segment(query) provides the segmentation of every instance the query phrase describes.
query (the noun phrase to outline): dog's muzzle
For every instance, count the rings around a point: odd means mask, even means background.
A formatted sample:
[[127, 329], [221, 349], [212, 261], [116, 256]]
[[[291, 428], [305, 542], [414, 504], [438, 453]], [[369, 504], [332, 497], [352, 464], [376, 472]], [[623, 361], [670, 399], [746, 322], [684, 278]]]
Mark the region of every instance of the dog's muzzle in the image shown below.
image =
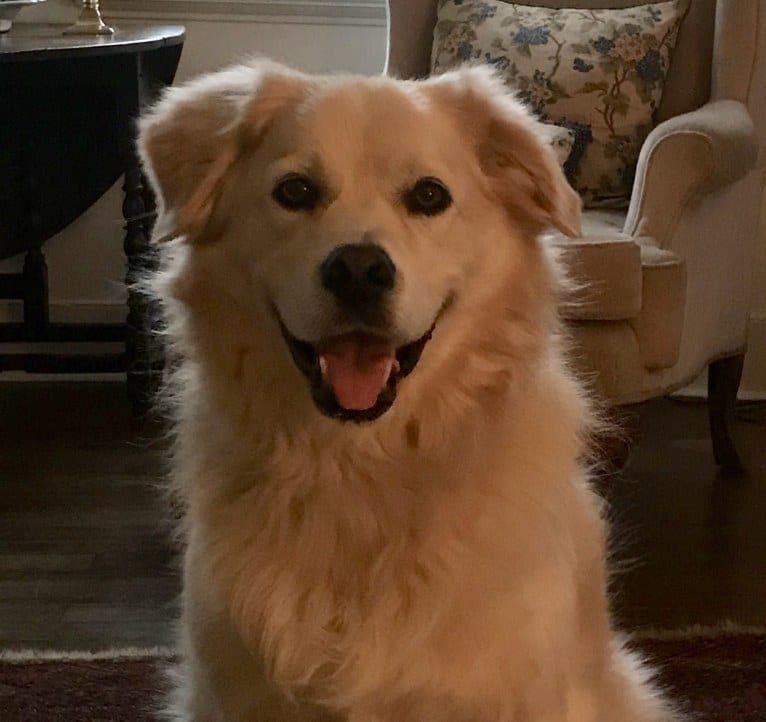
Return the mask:
[[325, 336], [315, 343], [306, 342], [294, 336], [280, 319], [281, 329], [295, 364], [308, 380], [313, 400], [323, 414], [339, 420], [360, 422], [376, 420], [391, 407], [396, 397], [398, 383], [414, 370], [433, 331], [434, 326], [418, 339], [404, 345], [396, 346], [387, 330], [392, 328], [390, 310], [398, 279], [397, 269], [385, 249], [374, 242], [340, 245], [332, 250], [319, 267], [320, 284], [333, 297], [343, 330], [354, 329], [348, 332]]

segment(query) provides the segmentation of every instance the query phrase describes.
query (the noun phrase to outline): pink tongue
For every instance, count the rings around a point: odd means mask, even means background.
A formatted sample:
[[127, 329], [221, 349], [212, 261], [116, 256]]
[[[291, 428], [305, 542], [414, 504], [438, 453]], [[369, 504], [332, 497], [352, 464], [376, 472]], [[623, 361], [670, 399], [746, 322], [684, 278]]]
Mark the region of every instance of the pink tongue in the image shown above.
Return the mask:
[[340, 339], [330, 342], [320, 355], [320, 363], [324, 376], [332, 388], [337, 402], [343, 407], [350, 410], [365, 410], [374, 406], [390, 375], [395, 363], [394, 348], [386, 342], [354, 336]]

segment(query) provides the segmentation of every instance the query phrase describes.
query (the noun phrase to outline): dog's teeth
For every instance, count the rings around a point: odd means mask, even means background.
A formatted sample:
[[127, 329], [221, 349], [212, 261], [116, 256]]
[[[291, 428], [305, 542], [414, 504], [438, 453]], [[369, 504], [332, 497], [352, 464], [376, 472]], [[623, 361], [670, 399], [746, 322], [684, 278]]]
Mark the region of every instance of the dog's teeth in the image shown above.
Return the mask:
[[326, 356], [320, 355], [319, 358], [319, 365], [322, 376], [326, 376], [327, 372], [327, 361], [325, 357]]

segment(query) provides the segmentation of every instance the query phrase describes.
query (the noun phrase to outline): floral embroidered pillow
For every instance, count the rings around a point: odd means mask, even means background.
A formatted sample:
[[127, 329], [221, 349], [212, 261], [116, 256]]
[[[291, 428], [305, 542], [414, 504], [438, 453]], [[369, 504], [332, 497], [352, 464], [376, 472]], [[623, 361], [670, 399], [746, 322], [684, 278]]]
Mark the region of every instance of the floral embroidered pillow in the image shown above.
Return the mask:
[[655, 114], [660, 103], [672, 52], [689, 0], [670, 0], [620, 9], [577, 10], [536, 7], [495, 0], [440, 0], [432, 57], [432, 68], [437, 74], [465, 62], [491, 63], [544, 121], [561, 125], [572, 123], [590, 130], [590, 141], [568, 177], [589, 207], [624, 207], [629, 202], [640, 148], [653, 126]]
[[548, 140], [570, 184], [574, 185], [574, 180], [579, 172], [579, 167], [586, 148], [593, 138], [590, 127], [576, 122], [564, 120], [556, 123], [543, 122], [548, 132]]
[[574, 131], [568, 129], [551, 123], [548, 127], [549, 135], [548, 141], [560, 165], [563, 167], [568, 160], [572, 152], [576, 138]]

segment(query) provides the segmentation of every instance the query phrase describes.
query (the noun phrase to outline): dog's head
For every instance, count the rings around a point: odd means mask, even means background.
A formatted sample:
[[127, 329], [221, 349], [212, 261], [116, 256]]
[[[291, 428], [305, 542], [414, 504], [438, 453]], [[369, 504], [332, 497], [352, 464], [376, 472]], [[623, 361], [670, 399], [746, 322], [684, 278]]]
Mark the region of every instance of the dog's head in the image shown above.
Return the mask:
[[[229, 264], [215, 294], [236, 298], [239, 308], [252, 308], [254, 323], [268, 326], [267, 344], [278, 344], [291, 371], [288, 382], [303, 384], [321, 413], [341, 420], [372, 421], [388, 410], [424, 356], [440, 357], [428, 348], [442, 344], [443, 356], [469, 336], [484, 302], [523, 282], [538, 234], [552, 225], [573, 236], [579, 232], [580, 200], [568, 185], [537, 124], [486, 69], [466, 69], [421, 82], [302, 75], [268, 62], [258, 62], [208, 76], [170, 92], [141, 123], [140, 148], [162, 208], [156, 234], [181, 239], [192, 257], [220, 248], [216, 262]], [[460, 314], [460, 325], [449, 317]]]

